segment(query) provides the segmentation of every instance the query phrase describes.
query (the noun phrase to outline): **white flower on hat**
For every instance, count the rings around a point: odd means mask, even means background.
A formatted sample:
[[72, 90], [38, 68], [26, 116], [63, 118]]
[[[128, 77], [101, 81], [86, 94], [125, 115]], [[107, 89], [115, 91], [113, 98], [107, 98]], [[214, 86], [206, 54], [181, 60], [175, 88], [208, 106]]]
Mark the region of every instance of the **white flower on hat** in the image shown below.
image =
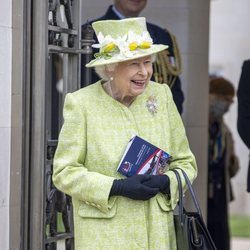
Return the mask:
[[134, 56], [135, 54], [139, 53], [138, 49], [146, 49], [150, 48], [153, 42], [148, 32], [144, 31], [141, 35], [137, 34], [133, 31], [128, 31], [128, 33], [122, 36], [118, 36], [117, 38], [114, 38], [110, 35], [104, 36], [102, 32], [99, 32], [97, 37], [99, 42], [100, 43], [92, 45], [92, 47], [97, 48], [99, 48], [99, 53], [95, 53], [95, 57], [103, 57], [107, 59], [111, 57], [115, 54], [118, 54], [115, 56], [122, 58], [127, 57], [125, 58], [130, 58]]
[[145, 31], [141, 34], [139, 35], [132, 31], [129, 31], [128, 34], [128, 45], [130, 50], [133, 51], [137, 49], [138, 48], [145, 49], [150, 48], [153, 42], [151, 37], [150, 37], [149, 33]]
[[119, 49], [120, 55], [118, 55], [122, 57], [124, 56], [129, 58], [130, 57], [133, 55], [130, 51], [128, 45], [128, 37], [126, 33], [124, 36], [120, 37], [117, 38], [115, 42], [117, 46]]
[[[96, 48], [100, 48], [101, 50], [101, 52], [109, 52], [111, 51], [114, 46], [115, 48], [115, 42], [114, 38], [113, 38], [109, 35], [108, 35], [104, 37], [103, 33], [101, 32], [100, 31], [97, 37], [97, 38], [99, 42], [98, 44], [93, 44], [92, 47]], [[106, 50], [108, 51], [105, 51]]]

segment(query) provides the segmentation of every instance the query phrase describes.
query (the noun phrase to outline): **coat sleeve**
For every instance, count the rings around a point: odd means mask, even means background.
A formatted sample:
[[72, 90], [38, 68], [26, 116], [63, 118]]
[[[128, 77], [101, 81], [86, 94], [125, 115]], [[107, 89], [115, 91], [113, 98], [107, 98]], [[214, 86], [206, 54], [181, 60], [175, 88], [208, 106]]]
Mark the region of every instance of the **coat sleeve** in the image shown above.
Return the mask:
[[76, 199], [93, 206], [104, 212], [107, 212], [113, 203], [112, 199], [109, 199], [109, 194], [114, 178], [100, 174], [96, 172], [89, 172], [87, 168], [84, 165], [85, 160], [87, 139], [86, 128], [86, 119], [85, 114], [79, 100], [76, 100], [76, 95], [72, 94], [67, 94], [65, 99], [64, 110], [63, 108], [64, 123], [60, 132], [57, 149], [55, 155], [53, 165], [53, 182], [57, 188]]
[[250, 60], [243, 62], [243, 64], [242, 71], [240, 79], [237, 93], [238, 101], [238, 115], [237, 126], [239, 134], [241, 138], [248, 148], [250, 149], [250, 135], [249, 131], [250, 123]]
[[239, 164], [239, 160], [235, 153], [234, 140], [231, 132], [227, 125], [224, 122], [223, 125], [225, 130], [226, 150], [226, 166], [228, 171], [229, 177], [230, 178], [234, 177], [237, 173], [238, 172], [240, 167]]
[[[178, 189], [178, 185], [175, 174], [171, 170], [176, 168], [180, 168], [184, 170], [191, 182], [193, 182], [197, 175], [197, 167], [195, 158], [193, 154], [190, 149], [188, 141], [183, 123], [174, 103], [172, 97], [171, 93], [168, 87], [164, 85], [166, 92], [168, 102], [167, 103], [167, 107], [169, 123], [170, 128], [171, 132], [171, 146], [170, 144], [172, 159], [169, 170], [167, 173], [170, 179], [170, 193], [171, 191], [170, 197], [167, 201], [167, 206], [168, 204], [169, 209], [174, 209], [178, 201], [179, 196]], [[185, 180], [180, 170], [178, 170], [180, 174], [182, 183], [185, 191], [186, 188]]]

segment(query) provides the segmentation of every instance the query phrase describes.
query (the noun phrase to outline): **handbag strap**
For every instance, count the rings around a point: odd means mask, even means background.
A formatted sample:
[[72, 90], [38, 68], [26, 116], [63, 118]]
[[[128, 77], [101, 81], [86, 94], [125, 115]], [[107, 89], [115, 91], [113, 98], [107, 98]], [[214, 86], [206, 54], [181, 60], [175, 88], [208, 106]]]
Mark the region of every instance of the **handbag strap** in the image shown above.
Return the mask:
[[[177, 168], [177, 169], [181, 170], [181, 171], [183, 175], [189, 190], [191, 194], [192, 199], [196, 209], [202, 219], [202, 215], [200, 207], [194, 191], [191, 183], [187, 175], [183, 169]], [[175, 173], [177, 179], [179, 192], [179, 210], [181, 218], [182, 220], [183, 218], [184, 207], [183, 204], [183, 192], [181, 179], [179, 173], [176, 169], [171, 170]]]
[[179, 213], [181, 224], [182, 227], [184, 223], [184, 219], [183, 215], [184, 213], [183, 209], [184, 211], [183, 200], [183, 192], [181, 179], [179, 175], [178, 171], [177, 171], [173, 169], [172, 171], [175, 173], [178, 185], [179, 199], [179, 203], [178, 201], [179, 205]]

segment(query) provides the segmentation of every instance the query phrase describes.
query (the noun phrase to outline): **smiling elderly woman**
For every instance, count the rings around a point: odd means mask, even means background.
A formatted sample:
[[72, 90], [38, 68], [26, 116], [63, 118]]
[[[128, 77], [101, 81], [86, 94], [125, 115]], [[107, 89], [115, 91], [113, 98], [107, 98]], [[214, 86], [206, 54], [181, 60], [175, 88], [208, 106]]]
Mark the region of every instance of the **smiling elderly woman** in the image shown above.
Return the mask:
[[[75, 249], [79, 250], [98, 249], [151, 249], [172, 250], [176, 249], [176, 243], [173, 219], [173, 211], [178, 199], [178, 189], [175, 174], [171, 170], [178, 167], [184, 169], [191, 181], [197, 176], [197, 169], [195, 159], [189, 147], [183, 124], [172, 98], [169, 87], [150, 81], [152, 73], [152, 64], [155, 54], [167, 48], [165, 45], [154, 44], [146, 28], [145, 18], [132, 18], [121, 20], [109, 20], [93, 23], [93, 27], [97, 35], [99, 52], [94, 59], [86, 67], [95, 67], [102, 80], [87, 87], [66, 95], [64, 107], [64, 123], [60, 133], [58, 145], [54, 160], [53, 180], [56, 187], [72, 197], [74, 212], [74, 223]], [[128, 142], [134, 134], [139, 136], [170, 154], [172, 158], [168, 169], [160, 175], [149, 175], [145, 174], [137, 175], [127, 178], [117, 172], [117, 168]]]
[[102, 79], [107, 81], [103, 83], [103, 87], [108, 94], [114, 99], [128, 107], [129, 107], [136, 97], [143, 93], [151, 77], [153, 72], [152, 68], [153, 56], [149, 54], [149, 56], [123, 62], [111, 64], [106, 66], [101, 66], [94, 68], [98, 74]]

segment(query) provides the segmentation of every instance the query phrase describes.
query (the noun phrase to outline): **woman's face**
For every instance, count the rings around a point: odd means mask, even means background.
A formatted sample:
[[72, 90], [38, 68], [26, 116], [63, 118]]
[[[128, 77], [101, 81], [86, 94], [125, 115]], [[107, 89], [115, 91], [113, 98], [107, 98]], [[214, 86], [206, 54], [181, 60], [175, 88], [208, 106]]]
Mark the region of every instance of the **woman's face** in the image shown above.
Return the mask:
[[152, 63], [152, 56], [149, 56], [141, 58], [127, 61], [119, 63], [111, 74], [112, 74], [113, 79], [111, 84], [113, 93], [121, 98], [128, 97], [135, 97], [143, 93], [151, 77], [153, 72]]
[[209, 94], [209, 109], [210, 119], [213, 120], [218, 120], [222, 119], [222, 116], [228, 111], [230, 106], [233, 102], [233, 96], [227, 95]]

